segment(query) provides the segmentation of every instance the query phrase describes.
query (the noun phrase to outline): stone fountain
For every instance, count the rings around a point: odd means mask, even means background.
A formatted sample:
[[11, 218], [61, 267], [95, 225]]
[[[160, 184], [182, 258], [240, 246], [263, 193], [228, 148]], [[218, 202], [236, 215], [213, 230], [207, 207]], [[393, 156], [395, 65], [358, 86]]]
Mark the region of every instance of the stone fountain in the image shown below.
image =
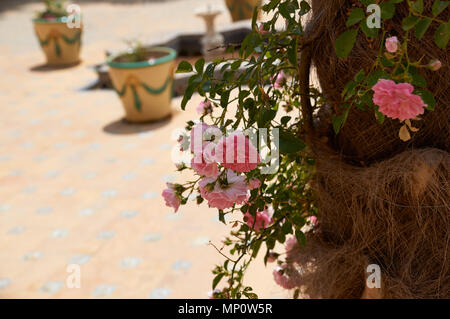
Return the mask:
[[207, 5], [207, 7], [196, 10], [196, 15], [201, 18], [204, 19], [206, 27], [206, 31], [205, 35], [201, 38], [202, 50], [202, 54], [206, 61], [210, 61], [220, 56], [224, 53], [224, 36], [216, 31], [214, 22], [216, 17], [222, 13], [222, 8], [210, 5]]

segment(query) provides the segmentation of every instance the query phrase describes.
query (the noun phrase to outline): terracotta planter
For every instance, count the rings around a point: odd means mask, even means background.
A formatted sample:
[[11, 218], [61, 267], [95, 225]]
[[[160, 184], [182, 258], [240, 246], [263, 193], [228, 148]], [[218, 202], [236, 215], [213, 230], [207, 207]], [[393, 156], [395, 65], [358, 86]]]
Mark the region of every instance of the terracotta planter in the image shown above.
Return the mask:
[[80, 55], [82, 28], [69, 28], [66, 23], [64, 18], [59, 18], [54, 21], [50, 21], [43, 19], [35, 19], [33, 20], [35, 32], [46, 57], [48, 66], [49, 65], [55, 66], [77, 64], [80, 60], [79, 55]]
[[155, 53], [158, 57], [149, 59], [148, 61], [136, 62], [119, 62], [120, 55], [111, 55], [107, 60], [111, 80], [114, 88], [121, 100], [124, 107], [127, 120], [131, 122], [148, 122], [163, 119], [171, 114], [172, 85], [175, 66], [175, 62], [176, 52], [170, 48], [159, 47], [148, 50], [149, 54]]
[[254, 7], [256, 6], [260, 6], [262, 2], [262, 0], [225, 0], [227, 6], [230, 12], [233, 21], [236, 21], [252, 19], [253, 15]]

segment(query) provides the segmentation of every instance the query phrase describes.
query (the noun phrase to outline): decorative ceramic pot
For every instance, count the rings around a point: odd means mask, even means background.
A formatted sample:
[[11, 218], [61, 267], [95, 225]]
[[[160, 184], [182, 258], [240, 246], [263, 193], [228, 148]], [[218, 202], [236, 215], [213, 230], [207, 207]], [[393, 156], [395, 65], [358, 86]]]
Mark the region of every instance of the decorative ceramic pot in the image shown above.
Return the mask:
[[227, 6], [230, 12], [233, 21], [238, 21], [243, 20], [252, 19], [255, 6], [260, 6], [262, 2], [262, 0], [225, 0]]
[[38, 38], [40, 44], [46, 56], [47, 64], [52, 66], [69, 65], [78, 63], [80, 60], [81, 39], [82, 31], [82, 26], [79, 28], [69, 28], [67, 25], [67, 17], [50, 20], [42, 19], [35, 19], [33, 20], [35, 32]]
[[149, 60], [137, 62], [122, 62], [120, 54], [116, 55], [112, 55], [107, 58], [107, 63], [109, 67], [109, 73], [114, 88], [122, 101], [126, 114], [125, 118], [131, 122], [148, 122], [163, 119], [171, 114], [172, 87], [175, 65], [176, 51], [170, 48], [160, 47], [154, 47], [147, 51]]

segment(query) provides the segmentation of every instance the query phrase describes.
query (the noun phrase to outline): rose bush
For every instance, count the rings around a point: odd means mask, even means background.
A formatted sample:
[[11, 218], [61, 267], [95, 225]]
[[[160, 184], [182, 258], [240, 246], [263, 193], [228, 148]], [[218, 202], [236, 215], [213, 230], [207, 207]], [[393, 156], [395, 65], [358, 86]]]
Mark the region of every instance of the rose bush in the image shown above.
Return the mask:
[[[315, 157], [309, 145], [308, 133], [319, 119], [318, 114], [325, 109], [327, 99], [318, 87], [310, 86], [306, 48], [310, 45], [304, 36], [303, 18], [311, 9], [307, 1], [287, 0], [272, 0], [263, 6], [262, 10], [271, 15], [270, 19], [261, 24], [256, 23], [256, 11], [252, 23], [253, 30], [238, 47], [230, 45], [227, 52], [238, 54], [234, 59], [218, 59], [206, 64], [202, 58], [193, 65], [185, 61], [180, 63], [177, 72], [194, 72], [189, 81], [182, 103], [183, 110], [195, 91], [205, 99], [197, 108], [201, 123], [188, 122], [186, 128], [189, 133], [180, 139], [183, 146], [187, 139], [191, 147], [180, 147], [191, 154], [191, 163], [177, 164], [178, 170], [192, 169], [198, 176], [197, 180], [183, 184], [170, 184], [163, 194], [167, 204], [176, 210], [194, 194], [197, 204], [206, 201], [209, 207], [218, 209], [219, 221], [232, 223], [233, 231], [222, 242], [223, 248], [211, 243], [225, 258], [225, 262], [214, 269], [213, 292], [209, 295], [214, 298], [257, 298], [252, 288], [244, 285], [243, 277], [248, 266], [264, 247], [264, 262], [279, 262], [274, 274], [275, 281], [286, 289], [293, 289], [298, 275], [283, 258], [294, 259], [299, 247], [306, 245], [305, 232], [320, 232], [321, 224], [314, 190]], [[345, 124], [349, 113], [355, 108], [372, 113], [382, 126], [386, 117], [400, 121], [403, 125], [398, 134], [404, 142], [411, 138], [409, 131], [416, 132], [411, 122], [426, 112], [432, 111], [436, 104], [433, 96], [427, 89], [420, 72], [422, 68], [438, 71], [443, 65], [437, 59], [424, 65], [422, 61], [411, 61], [408, 54], [408, 44], [411, 30], [416, 28], [416, 36], [420, 38], [432, 23], [439, 25], [435, 37], [436, 44], [443, 49], [448, 46], [449, 24], [438, 17], [446, 8], [449, 2], [435, 1], [433, 16], [427, 17], [422, 15], [421, 1], [406, 1], [411, 14], [404, 21], [404, 34], [390, 35], [387, 26], [401, 0], [382, 1], [382, 16], [381, 37], [377, 43], [380, 50], [373, 66], [364, 66], [346, 86], [342, 94], [343, 105], [337, 110], [333, 110], [331, 123], [336, 136]], [[346, 31], [336, 40], [336, 55], [346, 59], [354, 46], [357, 34], [361, 30], [369, 36], [364, 10], [356, 8], [349, 14]], [[285, 246], [286, 253], [275, 253], [277, 243]], [[283, 20], [285, 28], [281, 30], [274, 27], [278, 20]], [[266, 141], [259, 137], [264, 130], [269, 130]], [[252, 139], [252, 132], [259, 129], [258, 138]], [[376, 1], [366, 0], [360, 2], [366, 6]], [[216, 69], [220, 71], [221, 78], [214, 77]], [[275, 164], [276, 170], [267, 169]], [[298, 288], [293, 296], [300, 295]]]

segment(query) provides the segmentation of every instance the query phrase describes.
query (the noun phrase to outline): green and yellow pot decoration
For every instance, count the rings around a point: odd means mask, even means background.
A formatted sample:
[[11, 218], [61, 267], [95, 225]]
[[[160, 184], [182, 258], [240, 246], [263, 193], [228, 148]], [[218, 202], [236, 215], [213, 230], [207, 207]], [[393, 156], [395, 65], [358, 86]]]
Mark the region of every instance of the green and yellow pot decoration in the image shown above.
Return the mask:
[[147, 122], [159, 120], [168, 117], [171, 113], [172, 88], [175, 66], [176, 51], [170, 48], [160, 47], [156, 47], [148, 51], [150, 58], [154, 52], [157, 58], [151, 58], [147, 61], [133, 62], [120, 62], [121, 55], [112, 55], [108, 57], [107, 62], [109, 69], [109, 74], [114, 88], [121, 100], [125, 110], [125, 118], [131, 122]]
[[47, 19], [35, 19], [33, 20], [35, 32], [37, 36], [42, 49], [44, 52], [47, 60], [47, 64], [53, 66], [69, 65], [78, 63], [80, 60], [81, 38], [82, 32], [82, 26], [79, 28], [69, 28], [67, 24], [67, 17], [57, 18], [49, 20]]
[[252, 19], [253, 15], [254, 9], [256, 6], [260, 6], [262, 2], [262, 0], [225, 0], [227, 6], [230, 12], [233, 21], [236, 21]]

